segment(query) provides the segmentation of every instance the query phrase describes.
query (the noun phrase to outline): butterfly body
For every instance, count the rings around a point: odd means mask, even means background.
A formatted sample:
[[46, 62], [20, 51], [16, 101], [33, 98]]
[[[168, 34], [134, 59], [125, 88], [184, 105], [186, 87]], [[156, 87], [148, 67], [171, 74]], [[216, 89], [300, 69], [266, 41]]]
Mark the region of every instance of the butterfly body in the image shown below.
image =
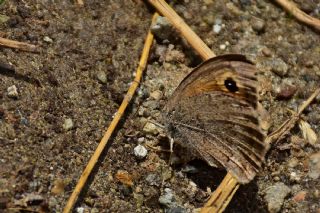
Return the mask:
[[191, 72], [179, 85], [168, 102], [165, 108], [165, 118], [169, 132], [173, 138], [195, 158], [199, 158], [205, 161], [211, 166], [224, 167], [236, 177], [242, 183], [246, 183], [253, 179], [255, 175], [261, 166], [268, 148], [264, 140], [265, 136], [260, 129], [258, 111], [257, 113], [258, 94], [257, 90], [258, 84], [255, 67], [241, 55], [225, 55], [216, 57], [205, 62]]

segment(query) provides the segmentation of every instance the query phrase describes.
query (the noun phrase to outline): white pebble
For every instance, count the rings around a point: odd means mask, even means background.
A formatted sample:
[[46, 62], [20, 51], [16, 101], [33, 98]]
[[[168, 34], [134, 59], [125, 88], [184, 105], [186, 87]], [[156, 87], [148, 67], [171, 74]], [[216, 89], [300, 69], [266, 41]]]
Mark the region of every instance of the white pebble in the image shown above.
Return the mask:
[[225, 50], [226, 49], [226, 45], [224, 44], [222, 44], [218, 47], [222, 50]]
[[139, 145], [135, 147], [134, 150], [134, 154], [137, 158], [141, 159], [145, 158], [148, 152], [146, 148], [144, 146], [140, 145]]
[[72, 129], [74, 125], [73, 120], [71, 118], [67, 118], [66, 120], [65, 118], [63, 125], [63, 129], [67, 131]]
[[11, 86], [7, 88], [8, 96], [12, 98], [17, 98], [18, 97], [18, 93], [17, 88], [14, 84], [13, 86]]
[[216, 23], [213, 27], [213, 29], [214, 33], [219, 34], [222, 28], [221, 25], [217, 24]]

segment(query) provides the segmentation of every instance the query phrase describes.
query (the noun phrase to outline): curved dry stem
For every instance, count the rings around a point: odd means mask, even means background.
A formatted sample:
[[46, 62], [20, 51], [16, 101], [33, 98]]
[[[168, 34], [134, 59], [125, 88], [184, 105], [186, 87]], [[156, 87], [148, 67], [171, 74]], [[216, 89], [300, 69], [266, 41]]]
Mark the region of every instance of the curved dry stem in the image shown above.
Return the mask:
[[275, 2], [276, 2], [280, 5], [287, 11], [291, 14], [298, 20], [301, 22], [313, 27], [318, 30], [320, 30], [320, 20], [316, 18], [310, 16], [299, 9], [296, 5], [296, 4], [287, 0], [275, 0]]

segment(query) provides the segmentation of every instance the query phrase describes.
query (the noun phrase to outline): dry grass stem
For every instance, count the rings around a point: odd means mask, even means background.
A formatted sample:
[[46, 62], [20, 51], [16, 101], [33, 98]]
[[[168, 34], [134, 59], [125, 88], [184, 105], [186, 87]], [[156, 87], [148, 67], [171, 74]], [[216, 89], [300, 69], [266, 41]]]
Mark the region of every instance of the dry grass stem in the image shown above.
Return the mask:
[[266, 143], [276, 143], [280, 141], [294, 126], [296, 123], [300, 118], [300, 116], [306, 107], [310, 105], [313, 100], [320, 94], [320, 88], [317, 88], [312, 94], [305, 102], [304, 101], [300, 107], [299, 106], [298, 112], [294, 113], [291, 117], [291, 118], [286, 120], [280, 127], [270, 134], [268, 136], [266, 139]]
[[18, 49], [25, 51], [32, 52], [38, 52], [37, 46], [23, 42], [20, 42], [4, 38], [0, 37], [0, 45], [3, 46], [11, 48]]
[[184, 21], [164, 0], [149, 0], [149, 1], [158, 11], [159, 12], [167, 18], [173, 25], [182, 35], [198, 53], [202, 58], [202, 59], [206, 60], [210, 58], [215, 57], [215, 54], [201, 39]]
[[316, 18], [310, 16], [299, 9], [296, 5], [296, 4], [290, 1], [286, 0], [274, 0], [280, 5], [287, 11], [295, 17], [295, 18], [301, 22], [313, 27], [318, 30], [320, 30], [320, 20]]
[[[112, 134], [120, 120], [125, 110], [132, 98], [139, 84], [144, 70], [146, 66], [148, 57], [153, 40], [153, 36], [149, 29], [148, 34], [146, 38], [143, 50], [137, 70], [136, 75], [129, 89], [113, 119], [109, 127], [105, 133], [94, 153], [90, 159], [79, 180], [66, 205], [63, 211], [65, 213], [70, 213], [77, 199], [94, 167], [98, 161], [101, 154], [105, 148]], [[155, 13], [151, 22], [154, 23], [159, 14]]]

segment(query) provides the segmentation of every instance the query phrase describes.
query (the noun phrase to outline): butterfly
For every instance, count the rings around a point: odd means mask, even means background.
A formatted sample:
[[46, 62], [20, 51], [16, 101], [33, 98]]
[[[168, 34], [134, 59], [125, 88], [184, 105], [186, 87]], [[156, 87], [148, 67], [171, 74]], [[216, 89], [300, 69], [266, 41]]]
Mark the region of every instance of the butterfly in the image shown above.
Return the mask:
[[215, 167], [223, 167], [242, 183], [248, 183], [254, 178], [264, 161], [265, 155], [268, 149], [268, 145], [264, 142], [265, 136], [260, 126], [259, 115], [257, 108], [258, 102], [258, 83], [255, 66], [242, 55], [234, 54], [229, 54], [215, 57], [204, 62], [188, 74], [182, 81], [169, 99], [164, 109], [164, 118], [166, 125], [166, 129], [173, 139], [180, 145], [188, 151], [185, 155], [192, 159], [200, 159]]

